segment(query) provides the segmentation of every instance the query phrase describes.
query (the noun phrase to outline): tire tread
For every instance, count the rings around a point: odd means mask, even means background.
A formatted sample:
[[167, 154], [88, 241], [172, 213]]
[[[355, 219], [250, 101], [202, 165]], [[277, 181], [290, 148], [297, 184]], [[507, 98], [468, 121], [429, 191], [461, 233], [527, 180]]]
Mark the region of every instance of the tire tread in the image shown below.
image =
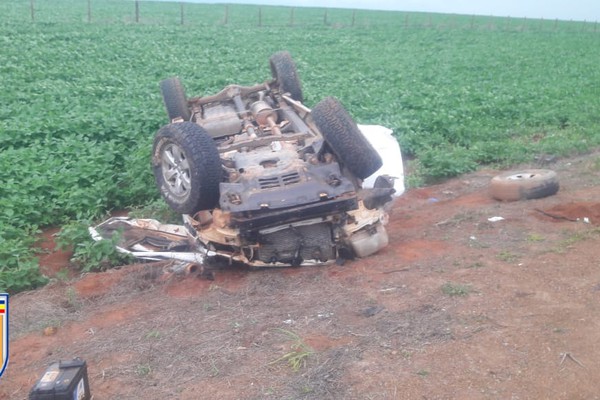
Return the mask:
[[360, 179], [364, 179], [376, 172], [383, 164], [381, 157], [360, 131], [356, 124], [338, 100], [332, 97], [327, 97], [316, 105], [312, 110], [312, 116], [315, 123], [338, 158], [350, 171]]
[[[213, 209], [219, 202], [219, 186], [222, 177], [221, 162], [218, 150], [212, 138], [203, 128], [192, 122], [183, 122], [181, 123], [169, 124], [160, 129], [157, 133], [154, 141], [153, 158], [153, 169], [157, 185], [166, 202], [174, 211], [184, 214], [193, 214], [202, 210]], [[168, 190], [164, 185], [161, 167], [161, 148], [163, 141], [173, 142], [182, 148], [190, 165], [191, 184], [190, 195], [181, 201], [169, 195]]]
[[188, 106], [184, 89], [178, 77], [171, 77], [160, 82], [160, 88], [167, 113], [170, 121], [173, 121], [174, 119], [181, 118], [185, 121], [189, 121], [191, 118], [191, 112]]
[[269, 59], [273, 78], [277, 80], [280, 86], [280, 90], [284, 92], [289, 92], [293, 99], [302, 102], [303, 100], [303, 95], [300, 81], [295, 64], [289, 52], [285, 51], [280, 51], [273, 54]]
[[[558, 192], [560, 186], [558, 180], [556, 172], [548, 170], [531, 169], [533, 170], [511, 171], [495, 176], [490, 183], [490, 193], [493, 198], [502, 201], [508, 201], [529, 200], [543, 198], [553, 195]], [[521, 174], [533, 176], [528, 179], [508, 179], [512, 176]]]

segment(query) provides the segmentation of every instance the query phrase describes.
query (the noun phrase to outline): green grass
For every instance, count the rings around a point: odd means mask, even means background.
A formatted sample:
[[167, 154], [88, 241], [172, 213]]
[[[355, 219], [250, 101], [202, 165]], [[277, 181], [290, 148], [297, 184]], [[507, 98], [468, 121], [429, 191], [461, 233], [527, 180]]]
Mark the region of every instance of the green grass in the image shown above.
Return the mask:
[[381, 124], [393, 129], [407, 158], [414, 159], [415, 171], [408, 181], [423, 184], [473, 170], [483, 163], [504, 166], [529, 160], [540, 153], [561, 156], [587, 151], [600, 145], [600, 71], [597, 67], [600, 34], [593, 24], [412, 13], [295, 8], [291, 27], [291, 7], [261, 7], [261, 28], [258, 24], [258, 7], [230, 5], [225, 26], [225, 5], [185, 4], [185, 26], [180, 25], [180, 4], [141, 2], [139, 24], [135, 24], [134, 1], [92, 1], [92, 23], [87, 22], [87, 2], [76, 0], [35, 0], [35, 23], [31, 22], [29, 0], [0, 1], [0, 25], [2, 100], [0, 107], [0, 257], [0, 290], [17, 291], [46, 282], [37, 273], [37, 261], [30, 255], [34, 236], [43, 227], [96, 218], [111, 210], [152, 204], [158, 197], [149, 166], [153, 133], [166, 122], [157, 82], [166, 77], [180, 75], [189, 95], [210, 94], [231, 83], [252, 84], [269, 78], [268, 57], [277, 50], [288, 49], [297, 62], [308, 107], [329, 95], [337, 96], [359, 123]]
[[565, 232], [564, 234], [565, 238], [558, 243], [552, 250], [558, 253], [564, 253], [566, 250], [580, 242], [596, 237], [600, 234], [600, 228], [596, 227], [591, 228], [583, 231], [573, 232]]
[[512, 263], [517, 261], [518, 259], [519, 261], [519, 256], [516, 254], [512, 253], [509, 251], [504, 250], [500, 252], [499, 252], [496, 257], [500, 260], [508, 263]]
[[532, 233], [528, 235], [526, 239], [529, 242], [543, 242], [547, 239], [542, 235], [537, 233]]
[[441, 292], [448, 296], [453, 297], [463, 297], [468, 295], [473, 292], [473, 288], [469, 285], [449, 282], [448, 282], [441, 286]]
[[314, 350], [304, 342], [300, 336], [294, 332], [284, 329], [278, 328], [277, 331], [292, 341], [289, 348], [289, 352], [288, 352], [275, 360], [269, 363], [270, 366], [284, 361], [294, 372], [298, 372], [302, 368], [306, 367], [307, 359], [314, 355]]

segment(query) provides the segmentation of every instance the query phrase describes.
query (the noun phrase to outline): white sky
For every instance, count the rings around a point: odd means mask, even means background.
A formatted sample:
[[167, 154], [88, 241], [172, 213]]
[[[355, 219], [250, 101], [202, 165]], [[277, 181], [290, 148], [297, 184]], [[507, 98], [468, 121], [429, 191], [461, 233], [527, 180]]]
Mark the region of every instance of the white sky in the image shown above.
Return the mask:
[[240, 3], [274, 5], [338, 8], [369, 9], [430, 12], [485, 15], [553, 19], [589, 21], [600, 21], [600, 0], [223, 0], [185, 0], [187, 1], [205, 3]]

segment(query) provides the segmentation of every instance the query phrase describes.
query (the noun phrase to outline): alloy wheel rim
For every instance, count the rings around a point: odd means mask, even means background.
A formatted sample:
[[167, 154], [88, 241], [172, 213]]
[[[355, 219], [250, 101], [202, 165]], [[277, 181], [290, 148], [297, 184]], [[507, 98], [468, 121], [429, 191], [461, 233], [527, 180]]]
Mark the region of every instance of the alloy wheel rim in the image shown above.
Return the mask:
[[191, 191], [191, 176], [189, 163], [182, 148], [175, 144], [171, 143], [164, 147], [161, 156], [163, 178], [171, 193], [179, 197], [185, 197]]

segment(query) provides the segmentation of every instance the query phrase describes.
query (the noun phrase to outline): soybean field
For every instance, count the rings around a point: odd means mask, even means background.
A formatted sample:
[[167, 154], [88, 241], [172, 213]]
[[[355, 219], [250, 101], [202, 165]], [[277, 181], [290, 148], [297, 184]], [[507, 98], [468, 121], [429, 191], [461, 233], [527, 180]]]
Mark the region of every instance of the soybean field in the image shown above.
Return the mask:
[[[17, 292], [48, 281], [39, 272], [35, 254], [36, 238], [41, 229], [58, 226], [84, 226], [114, 210], [156, 206], [159, 197], [149, 165], [153, 134], [167, 122], [158, 86], [160, 79], [179, 75], [189, 96], [213, 94], [227, 84], [254, 84], [270, 79], [268, 56], [279, 50], [289, 50], [296, 62], [309, 108], [326, 96], [338, 97], [358, 123], [383, 125], [393, 129], [408, 163], [408, 185], [418, 186], [475, 170], [482, 165], [505, 166], [534, 160], [587, 152], [600, 146], [600, 31], [580, 29], [581, 23], [548, 21], [519, 30], [518, 20], [479, 17], [473, 27], [469, 16], [462, 20], [443, 15], [339, 10], [331, 10], [324, 19], [322, 9], [295, 9], [292, 24], [290, 8], [261, 6], [261, 21], [257, 23], [258, 6], [230, 6], [226, 22], [222, 7], [195, 4], [181, 25], [178, 4], [152, 3], [157, 15], [171, 15], [171, 19], [144, 17], [135, 24], [131, 6], [119, 13], [108, 8], [88, 19], [83, 0], [79, 11], [59, 12], [73, 9], [74, 0], [53, 0], [52, 14], [39, 11], [32, 22], [27, 1], [3, 2], [0, 6], [0, 83], [0, 279], [0, 291]], [[83, 240], [71, 244], [97, 261], [108, 254]], [[204, 21], [192, 14], [215, 16]], [[101, 269], [107, 265], [98, 261], [93, 265]], [[242, 15], [253, 15], [251, 23]]]

